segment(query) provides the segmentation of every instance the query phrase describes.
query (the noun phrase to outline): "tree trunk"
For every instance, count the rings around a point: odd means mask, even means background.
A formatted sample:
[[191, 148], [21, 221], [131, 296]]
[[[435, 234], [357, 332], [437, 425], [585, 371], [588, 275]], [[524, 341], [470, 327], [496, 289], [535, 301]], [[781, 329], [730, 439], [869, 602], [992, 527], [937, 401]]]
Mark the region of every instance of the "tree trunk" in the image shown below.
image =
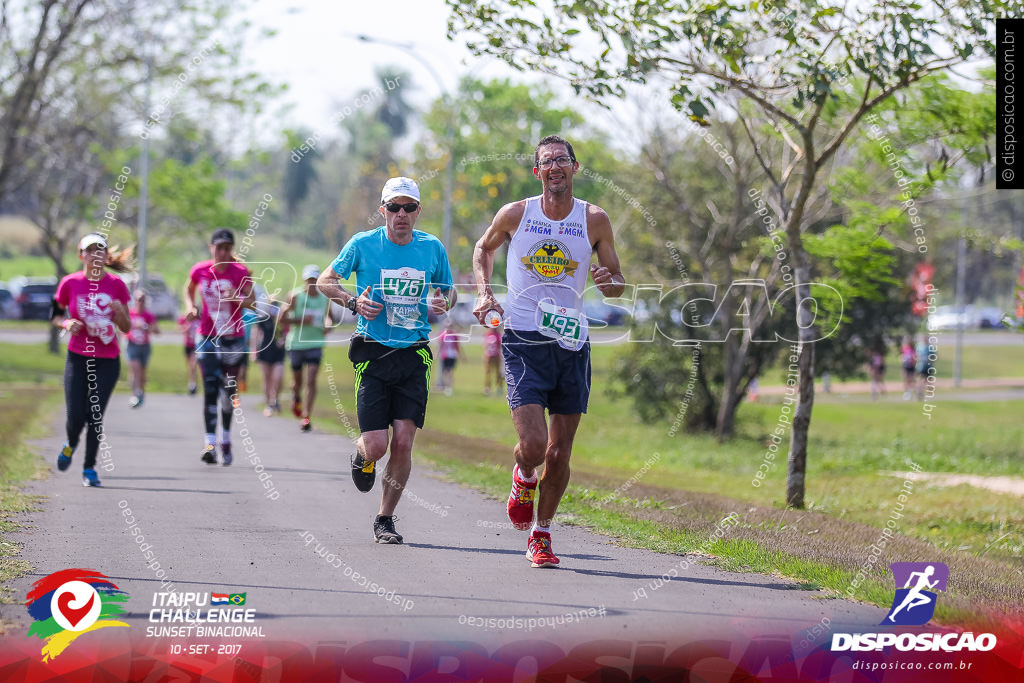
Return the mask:
[[[61, 257], [66, 247], [66, 240], [62, 240], [58, 238], [55, 252], [56, 256], [50, 254], [55, 263], [58, 283], [68, 274], [64, 268]], [[59, 337], [60, 330], [52, 325], [52, 320], [49, 327], [48, 351], [52, 354], [59, 354], [60, 350]]]
[[790, 447], [788, 456], [786, 501], [789, 506], [800, 509], [804, 508], [805, 481], [808, 437], [814, 398], [814, 345], [815, 335], [812, 323], [814, 316], [811, 310], [810, 287], [810, 267], [805, 251], [795, 248], [791, 254], [796, 265], [794, 269], [798, 305], [797, 312], [798, 336], [799, 398], [793, 415]]
[[721, 401], [717, 416], [715, 433], [719, 443], [734, 436], [735, 415], [738, 405], [738, 389], [746, 355], [740, 351], [736, 334], [730, 334], [724, 343], [723, 354], [724, 378]]

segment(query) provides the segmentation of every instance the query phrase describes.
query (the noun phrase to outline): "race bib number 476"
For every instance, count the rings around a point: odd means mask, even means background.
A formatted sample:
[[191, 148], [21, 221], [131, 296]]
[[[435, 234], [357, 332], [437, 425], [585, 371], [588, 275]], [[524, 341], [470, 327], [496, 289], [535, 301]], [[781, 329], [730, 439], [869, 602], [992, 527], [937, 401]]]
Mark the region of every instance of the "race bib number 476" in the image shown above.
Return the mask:
[[420, 305], [422, 296], [426, 288], [425, 271], [409, 268], [381, 269], [381, 290], [385, 305], [387, 323], [392, 326], [413, 329], [418, 326], [420, 317]]
[[425, 272], [408, 268], [400, 269], [381, 269], [381, 289], [385, 301], [407, 304], [418, 303], [425, 288]]

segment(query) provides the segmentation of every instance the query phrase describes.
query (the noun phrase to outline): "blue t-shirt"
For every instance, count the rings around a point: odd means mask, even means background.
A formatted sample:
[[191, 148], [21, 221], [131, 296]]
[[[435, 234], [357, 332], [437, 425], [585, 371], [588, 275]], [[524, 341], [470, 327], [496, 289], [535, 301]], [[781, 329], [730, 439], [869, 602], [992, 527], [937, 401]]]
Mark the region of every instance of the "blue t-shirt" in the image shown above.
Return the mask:
[[388, 239], [385, 225], [375, 229], [358, 233], [348, 242], [330, 267], [342, 279], [346, 279], [354, 272], [356, 276], [356, 290], [360, 296], [370, 286], [373, 300], [385, 306], [371, 322], [359, 316], [356, 333], [388, 346], [399, 348], [406, 347], [429, 339], [431, 328], [427, 318], [428, 298], [436, 287], [446, 293], [453, 288], [452, 274], [444, 246], [435, 236], [413, 229], [411, 243], [404, 245], [396, 245]]

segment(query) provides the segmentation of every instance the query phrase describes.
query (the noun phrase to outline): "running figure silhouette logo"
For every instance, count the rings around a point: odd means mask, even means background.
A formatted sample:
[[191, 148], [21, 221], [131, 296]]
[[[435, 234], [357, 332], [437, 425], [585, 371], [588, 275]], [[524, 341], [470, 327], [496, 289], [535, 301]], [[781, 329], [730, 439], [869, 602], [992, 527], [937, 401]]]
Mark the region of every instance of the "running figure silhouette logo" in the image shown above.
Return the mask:
[[890, 564], [897, 587], [892, 607], [883, 621], [882, 625], [924, 625], [933, 617], [936, 604], [936, 591], [946, 591], [949, 571], [945, 564], [936, 562], [921, 563], [917, 562], [899, 562]]

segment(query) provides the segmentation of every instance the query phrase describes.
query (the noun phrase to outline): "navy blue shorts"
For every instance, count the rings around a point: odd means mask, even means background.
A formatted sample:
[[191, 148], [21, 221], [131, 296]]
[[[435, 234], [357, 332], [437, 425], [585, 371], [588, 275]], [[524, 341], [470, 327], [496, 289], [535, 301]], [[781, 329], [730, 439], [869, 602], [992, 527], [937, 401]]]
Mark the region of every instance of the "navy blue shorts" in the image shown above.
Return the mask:
[[524, 405], [538, 404], [545, 408], [552, 414], [586, 414], [589, 397], [591, 377], [590, 345], [588, 340], [578, 352], [564, 349], [554, 340], [538, 332], [506, 330], [502, 340], [502, 351], [504, 356], [509, 407], [513, 410]]

